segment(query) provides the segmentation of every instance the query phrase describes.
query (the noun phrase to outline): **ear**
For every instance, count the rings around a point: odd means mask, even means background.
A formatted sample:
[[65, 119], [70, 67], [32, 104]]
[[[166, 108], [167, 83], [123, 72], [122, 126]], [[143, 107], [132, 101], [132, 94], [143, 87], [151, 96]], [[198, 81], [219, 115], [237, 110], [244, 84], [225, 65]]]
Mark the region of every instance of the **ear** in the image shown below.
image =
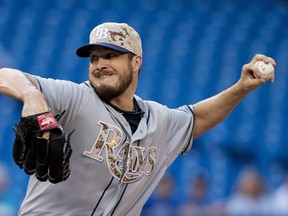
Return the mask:
[[132, 60], [133, 70], [138, 72], [140, 70], [142, 63], [142, 57], [138, 56], [134, 56]]

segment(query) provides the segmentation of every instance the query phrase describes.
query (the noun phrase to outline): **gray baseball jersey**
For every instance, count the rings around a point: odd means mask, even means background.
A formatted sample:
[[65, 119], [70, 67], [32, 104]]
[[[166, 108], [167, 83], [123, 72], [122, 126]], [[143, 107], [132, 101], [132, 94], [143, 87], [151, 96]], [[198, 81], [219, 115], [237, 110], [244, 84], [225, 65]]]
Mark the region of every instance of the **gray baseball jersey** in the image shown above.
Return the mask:
[[87, 215], [124, 215], [133, 216], [140, 215], [143, 206], [158, 184], [165, 171], [178, 155], [185, 153], [191, 148], [193, 138], [194, 122], [193, 107], [187, 105], [174, 110], [152, 101], [145, 101], [135, 95], [136, 101], [144, 113], [136, 131], [133, 135], [130, 126], [121, 113], [99, 99], [88, 82], [77, 84], [72, 82], [36, 77], [38, 88], [42, 91], [49, 106], [54, 114], [66, 110], [65, 114], [59, 122], [67, 133], [75, 129], [71, 137], [71, 144], [73, 151], [70, 162], [71, 166], [71, 174], [67, 181], [56, 184], [38, 181], [34, 176], [30, 177], [26, 195], [19, 211], [20, 215], [38, 216], [43, 215], [80, 216]]

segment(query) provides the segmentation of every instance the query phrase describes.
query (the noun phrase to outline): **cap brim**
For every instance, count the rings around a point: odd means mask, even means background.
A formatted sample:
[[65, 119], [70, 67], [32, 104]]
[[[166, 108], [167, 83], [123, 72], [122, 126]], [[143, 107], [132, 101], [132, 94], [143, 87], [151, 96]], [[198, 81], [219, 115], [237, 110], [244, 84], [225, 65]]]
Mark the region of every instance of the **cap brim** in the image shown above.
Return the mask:
[[87, 44], [82, 46], [76, 50], [76, 52], [77, 56], [82, 57], [89, 57], [90, 55], [90, 49], [93, 47], [97, 46], [101, 46], [116, 50], [122, 52], [126, 53], [130, 51], [116, 45], [107, 43], [97, 43], [95, 44]]

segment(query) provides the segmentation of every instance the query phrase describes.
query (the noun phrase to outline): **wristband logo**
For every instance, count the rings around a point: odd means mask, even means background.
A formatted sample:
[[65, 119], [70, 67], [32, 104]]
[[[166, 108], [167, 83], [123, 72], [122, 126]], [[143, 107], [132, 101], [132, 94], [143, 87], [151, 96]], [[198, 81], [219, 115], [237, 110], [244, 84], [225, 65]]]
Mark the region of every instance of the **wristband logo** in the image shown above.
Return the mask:
[[54, 117], [52, 113], [47, 113], [37, 116], [37, 120], [40, 128], [40, 130], [46, 130], [57, 127], [58, 126], [58, 122], [57, 121]]

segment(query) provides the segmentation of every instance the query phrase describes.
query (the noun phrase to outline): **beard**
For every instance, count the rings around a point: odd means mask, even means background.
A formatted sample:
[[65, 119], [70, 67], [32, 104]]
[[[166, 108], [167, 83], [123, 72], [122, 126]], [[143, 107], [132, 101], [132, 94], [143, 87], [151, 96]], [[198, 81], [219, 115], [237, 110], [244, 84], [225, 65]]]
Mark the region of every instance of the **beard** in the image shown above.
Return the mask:
[[130, 85], [133, 79], [133, 74], [132, 70], [131, 65], [129, 65], [127, 73], [126, 72], [125, 76], [121, 76], [118, 81], [114, 86], [110, 85], [103, 85], [97, 86], [92, 83], [90, 79], [90, 83], [94, 89], [94, 90], [100, 99], [104, 101], [109, 101], [119, 96], [126, 91], [126, 90]]

